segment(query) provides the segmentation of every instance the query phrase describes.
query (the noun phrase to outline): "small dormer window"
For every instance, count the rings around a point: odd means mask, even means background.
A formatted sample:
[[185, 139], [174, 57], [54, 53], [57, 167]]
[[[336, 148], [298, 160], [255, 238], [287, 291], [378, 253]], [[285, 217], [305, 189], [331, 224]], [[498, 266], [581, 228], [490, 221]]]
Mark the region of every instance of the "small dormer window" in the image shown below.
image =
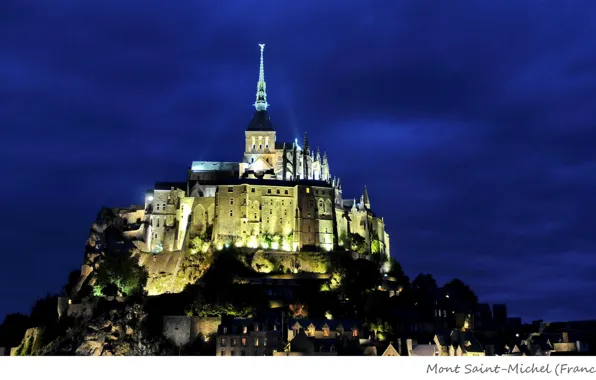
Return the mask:
[[358, 329], [354, 329], [352, 333], [353, 338], [354, 337], [358, 337]]
[[243, 334], [246, 334], [247, 332], [247, 326], [244, 326], [243, 329]]
[[227, 327], [223, 327], [223, 334], [227, 334]]

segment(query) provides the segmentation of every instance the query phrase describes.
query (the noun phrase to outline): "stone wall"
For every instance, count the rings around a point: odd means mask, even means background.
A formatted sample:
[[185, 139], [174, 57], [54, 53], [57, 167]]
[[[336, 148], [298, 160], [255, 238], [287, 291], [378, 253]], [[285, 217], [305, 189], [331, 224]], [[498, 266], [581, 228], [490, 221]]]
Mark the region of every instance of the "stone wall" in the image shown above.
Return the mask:
[[61, 316], [67, 313], [70, 303], [70, 298], [68, 297], [58, 297], [57, 304], [57, 308], [58, 318], [61, 318]]
[[217, 333], [218, 328], [221, 323], [221, 317], [199, 317], [193, 316], [191, 323], [191, 341], [194, 341], [199, 335], [208, 336]]
[[182, 347], [194, 343], [199, 336], [209, 336], [217, 333], [218, 328], [221, 323], [221, 317], [215, 317], [177, 316], [165, 316], [163, 319], [163, 335], [178, 347]]
[[191, 323], [192, 317], [186, 316], [165, 316], [163, 319], [163, 330], [162, 332], [165, 338], [166, 338], [179, 348], [187, 345], [191, 343]]

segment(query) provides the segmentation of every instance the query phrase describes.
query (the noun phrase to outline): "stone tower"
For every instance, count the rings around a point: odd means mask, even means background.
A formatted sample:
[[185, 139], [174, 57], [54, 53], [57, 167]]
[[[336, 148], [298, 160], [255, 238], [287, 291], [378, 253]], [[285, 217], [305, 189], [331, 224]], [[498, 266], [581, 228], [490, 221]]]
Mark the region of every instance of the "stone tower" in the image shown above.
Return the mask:
[[252, 172], [257, 176], [261, 176], [266, 173], [274, 173], [276, 165], [276, 156], [275, 151], [276, 133], [267, 111], [269, 105], [267, 102], [266, 85], [264, 73], [264, 58], [263, 54], [265, 45], [260, 43], [260, 60], [259, 77], [257, 85], [257, 89], [256, 100], [254, 104], [255, 112], [251, 121], [245, 132], [245, 150], [243, 162], [244, 169], [243, 172], [247, 171]]

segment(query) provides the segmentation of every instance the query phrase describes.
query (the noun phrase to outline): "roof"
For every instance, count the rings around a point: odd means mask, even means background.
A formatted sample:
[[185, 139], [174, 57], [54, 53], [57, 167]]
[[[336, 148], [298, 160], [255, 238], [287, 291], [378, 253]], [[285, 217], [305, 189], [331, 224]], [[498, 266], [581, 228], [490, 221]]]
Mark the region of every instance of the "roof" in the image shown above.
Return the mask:
[[239, 163], [235, 162], [227, 162], [205, 161], [193, 161], [191, 166], [191, 170], [196, 172], [197, 171], [231, 171], [239, 169]]
[[303, 180], [295, 181], [272, 179], [246, 178], [226, 178], [228, 179], [223, 179], [216, 184], [221, 185], [239, 185], [244, 184], [276, 186], [293, 187], [298, 185], [301, 186], [310, 186], [330, 188], [333, 187], [325, 181], [321, 180]]
[[293, 147], [294, 143], [295, 142], [277, 142], [276, 140], [275, 145], [275, 149], [283, 150], [284, 145], [289, 149]]
[[433, 344], [423, 345], [425, 344], [421, 345], [417, 345], [413, 347], [411, 353], [410, 351], [410, 356], [436, 356], [438, 353], [438, 348]]
[[155, 182], [154, 190], [165, 190], [169, 191], [172, 187], [176, 189], [180, 189], [182, 190], [186, 189], [187, 185], [186, 182], [157, 182], [156, 184]]
[[252, 119], [248, 126], [247, 131], [274, 131], [274, 128], [271, 122], [267, 111], [256, 111], [254, 114]]
[[341, 327], [345, 330], [350, 330], [354, 328], [360, 329], [361, 323], [357, 321], [351, 320], [338, 320], [316, 319], [290, 319], [288, 322], [288, 326], [291, 330], [297, 322], [302, 328], [306, 329], [312, 323], [315, 327], [316, 330], [322, 330], [323, 326], [327, 325], [331, 331], [334, 331]]

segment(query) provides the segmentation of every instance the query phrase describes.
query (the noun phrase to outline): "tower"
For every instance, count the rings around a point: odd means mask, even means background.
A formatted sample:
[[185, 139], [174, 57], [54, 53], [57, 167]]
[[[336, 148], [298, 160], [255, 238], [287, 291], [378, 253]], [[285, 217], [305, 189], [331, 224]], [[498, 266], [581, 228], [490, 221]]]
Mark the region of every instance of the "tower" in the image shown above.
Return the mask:
[[274, 173], [276, 168], [275, 151], [276, 133], [267, 111], [269, 105], [267, 101], [266, 85], [264, 71], [264, 50], [265, 44], [259, 44], [260, 48], [260, 58], [259, 75], [257, 85], [256, 101], [253, 105], [255, 108], [255, 112], [245, 132], [245, 151], [240, 173], [241, 177], [247, 170], [257, 176], [261, 176], [266, 173]]

